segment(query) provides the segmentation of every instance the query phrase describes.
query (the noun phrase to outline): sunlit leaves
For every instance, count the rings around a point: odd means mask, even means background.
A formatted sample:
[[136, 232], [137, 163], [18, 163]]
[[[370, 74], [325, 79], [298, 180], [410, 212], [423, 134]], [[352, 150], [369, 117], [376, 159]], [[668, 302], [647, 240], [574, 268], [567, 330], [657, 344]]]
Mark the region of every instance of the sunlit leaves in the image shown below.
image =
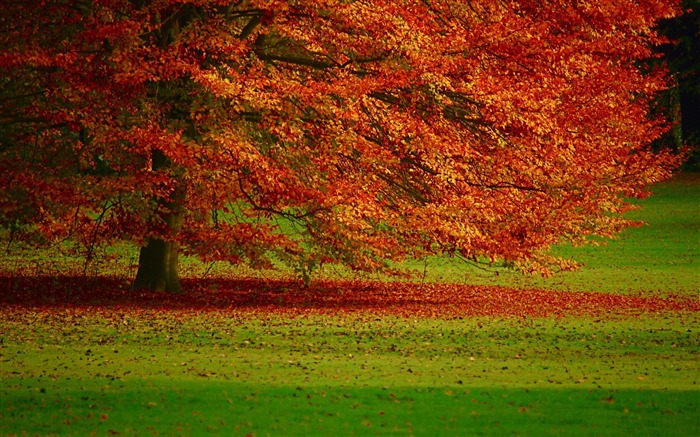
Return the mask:
[[[47, 241], [76, 235], [86, 241], [108, 242], [107, 234], [138, 242], [151, 235], [179, 239], [185, 248], [206, 258], [267, 265], [276, 257], [296, 266], [339, 262], [364, 271], [385, 268], [385, 261], [443, 253], [459, 253], [468, 257], [500, 258], [525, 270], [548, 273], [553, 261], [543, 253], [562, 239], [580, 242], [588, 235], [611, 236], [627, 223], [616, 216], [627, 208], [622, 197], [641, 196], [645, 185], [667, 177], [680, 158], [648, 152], [646, 145], [664, 131], [664, 122], [648, 117], [648, 101], [666, 85], [663, 71], [639, 72], [638, 64], [660, 40], [653, 30], [656, 20], [679, 13], [672, 2], [646, 1], [631, 9], [625, 1], [584, 4], [577, 2], [415, 1], [186, 1], [132, 2], [117, 0], [73, 7], [62, 1], [45, 1], [35, 8], [15, 4], [3, 18], [2, 81], [2, 124], [10, 126], [0, 160], [3, 185], [16, 189], [0, 198], [2, 226], [34, 222]], [[177, 236], [168, 232], [161, 217], [175, 191], [186, 186], [184, 228]], [[162, 155], [171, 165], [156, 169], [152, 157]], [[296, 229], [281, 227], [274, 217], [282, 217]]]

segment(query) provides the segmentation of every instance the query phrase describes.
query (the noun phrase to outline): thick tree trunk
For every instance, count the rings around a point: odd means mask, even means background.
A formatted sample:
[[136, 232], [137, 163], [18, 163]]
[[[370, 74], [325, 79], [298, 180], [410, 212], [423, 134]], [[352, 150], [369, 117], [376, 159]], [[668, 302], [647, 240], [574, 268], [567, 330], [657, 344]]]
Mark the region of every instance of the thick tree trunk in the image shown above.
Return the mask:
[[[145, 246], [141, 248], [139, 258], [139, 264], [137, 274], [133, 284], [133, 289], [147, 289], [155, 291], [162, 291], [174, 293], [182, 293], [182, 287], [179, 279], [178, 270], [179, 243], [175, 241], [166, 241], [162, 239], [154, 238], [150, 238]], [[182, 218], [181, 214], [171, 214], [173, 225], [169, 228], [173, 231], [181, 229]]]
[[[180, 283], [178, 271], [179, 244], [176, 239], [182, 228], [186, 192], [182, 180], [167, 200], [159, 202], [164, 211], [161, 220], [165, 224], [168, 238], [151, 237], [147, 240], [147, 244], [140, 249], [138, 270], [132, 288], [136, 290], [143, 289], [179, 293], [183, 291]], [[153, 170], [157, 171], [170, 167], [170, 163], [160, 150], [153, 150]]]

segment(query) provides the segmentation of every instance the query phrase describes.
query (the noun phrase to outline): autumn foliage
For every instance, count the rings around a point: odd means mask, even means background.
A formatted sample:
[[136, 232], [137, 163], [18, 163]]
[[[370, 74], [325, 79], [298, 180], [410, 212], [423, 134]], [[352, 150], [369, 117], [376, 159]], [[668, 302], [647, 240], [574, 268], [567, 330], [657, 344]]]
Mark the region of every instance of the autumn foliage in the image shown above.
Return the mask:
[[[284, 261], [306, 276], [322, 263], [341, 263], [362, 271], [386, 268], [386, 261], [444, 253], [475, 259], [501, 259], [523, 269], [543, 272], [570, 264], [548, 258], [543, 251], [562, 240], [578, 243], [590, 235], [610, 236], [629, 223], [618, 216], [628, 207], [622, 197], [642, 196], [644, 186], [668, 177], [679, 159], [666, 153], [652, 153], [646, 146], [667, 128], [664, 121], [649, 117], [649, 101], [666, 86], [664, 71], [640, 71], [654, 44], [661, 42], [654, 29], [655, 21], [679, 13], [675, 3], [664, 0], [585, 2], [563, 0], [502, 2], [493, 0], [250, 1], [210, 0], [106, 0], [86, 2], [49, 0], [8, 2], [0, 19], [0, 222], [6, 238], [45, 243], [72, 237], [89, 257], [99, 245], [126, 239], [142, 246], [142, 267], [163, 246], [163, 271], [176, 274], [178, 249], [209, 259], [266, 267], [272, 259]], [[166, 281], [151, 288], [177, 289]]]
[[[364, 317], [396, 316], [407, 318], [508, 317], [525, 318], [590, 317], [634, 317], [644, 315], [692, 314], [700, 312], [700, 301], [682, 296], [620, 295], [605, 293], [560, 291], [452, 284], [385, 283], [369, 281], [316, 281], [309, 287], [302, 287], [298, 281], [287, 280], [236, 279], [182, 280], [190, 292], [186, 295], [133, 291], [125, 289], [123, 281], [117, 278], [99, 278], [92, 280], [81, 277], [8, 277], [0, 275], [0, 285], [5, 290], [0, 297], [5, 316], [28, 311], [47, 312], [98, 313], [106, 315], [159, 313], [165, 311], [181, 315], [207, 313], [249, 316], [268, 316], [281, 315], [289, 317], [358, 315]], [[51, 284], [52, 293], [46, 294], [38, 284]]]

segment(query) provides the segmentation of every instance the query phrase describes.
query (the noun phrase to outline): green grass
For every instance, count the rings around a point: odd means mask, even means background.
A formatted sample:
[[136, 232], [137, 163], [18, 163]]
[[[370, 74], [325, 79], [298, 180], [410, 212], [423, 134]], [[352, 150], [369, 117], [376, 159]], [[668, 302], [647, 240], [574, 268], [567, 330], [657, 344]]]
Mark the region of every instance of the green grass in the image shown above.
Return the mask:
[[94, 430], [102, 435], [109, 430], [126, 434], [195, 435], [220, 432], [228, 434], [285, 435], [449, 434], [628, 435], [634, 431], [643, 435], [697, 435], [700, 406], [698, 317], [674, 314], [633, 319], [510, 319], [488, 318], [460, 320], [377, 318], [369, 316], [287, 318], [273, 315], [259, 319], [240, 314], [145, 311], [136, 316], [124, 309], [113, 309], [108, 313], [93, 313], [76, 310], [12, 313], [2, 321], [2, 377], [0, 419], [8, 434], [84, 434]]
[[86, 386], [79, 390], [40, 393], [36, 386], [27, 388], [27, 393], [19, 399], [26, 412], [12, 411], [14, 415], [24, 414], [23, 422], [32, 424], [23, 429], [28, 434], [69, 434], [78, 430], [81, 436], [93, 432], [100, 434], [153, 435], [370, 435], [629, 435], [634, 432], [638, 435], [696, 435], [699, 430], [692, 418], [698, 403], [696, 394], [676, 391], [654, 392], [639, 390], [588, 390], [479, 388], [461, 389], [394, 387], [385, 389], [369, 388], [262, 386], [233, 383], [181, 381], [175, 384], [162, 381], [143, 383]]
[[[385, 435], [507, 435], [700, 436], [700, 316], [696, 313], [656, 313], [633, 318], [611, 315], [607, 317], [422, 319], [374, 316], [370, 313], [290, 318], [279, 314], [256, 316], [237, 309], [204, 311], [151, 309], [146, 307], [102, 306], [98, 302], [93, 306], [65, 306], [58, 308], [0, 307], [0, 435]], [[616, 293], [681, 294], [697, 299], [698, 206], [700, 178], [688, 176], [654, 188], [658, 195], [642, 202], [645, 208], [633, 214], [650, 225], [630, 230], [604, 248], [558, 248], [585, 264], [583, 270], [550, 279], [526, 279], [503, 271], [499, 276], [467, 270], [464, 265], [438, 260], [428, 266], [427, 279], [437, 281], [499, 283], [516, 287], [535, 286], [579, 291], [588, 290]], [[54, 269], [47, 253], [17, 254], [2, 259], [3, 270], [35, 257], [35, 269]], [[206, 266], [188, 264], [190, 275], [202, 275]]]

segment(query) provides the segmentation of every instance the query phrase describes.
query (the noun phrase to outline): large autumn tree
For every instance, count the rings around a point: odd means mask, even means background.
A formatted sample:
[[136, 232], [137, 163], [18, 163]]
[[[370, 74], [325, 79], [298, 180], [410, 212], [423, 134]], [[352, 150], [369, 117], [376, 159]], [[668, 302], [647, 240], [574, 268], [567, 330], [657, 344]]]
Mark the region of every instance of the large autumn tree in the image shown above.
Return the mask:
[[176, 261], [181, 250], [207, 259], [264, 266], [272, 259], [285, 261], [305, 274], [322, 263], [341, 263], [362, 271], [386, 268], [388, 260], [453, 253], [470, 259], [501, 259], [525, 270], [541, 271], [569, 265], [546, 256], [547, 247], [563, 241], [578, 243], [593, 235], [612, 236], [628, 223], [618, 215], [627, 208], [624, 198], [643, 195], [644, 186], [667, 177], [678, 159], [666, 153], [652, 153], [647, 145], [667, 128], [663, 121], [649, 116], [648, 103], [667, 85], [663, 71], [640, 71], [639, 67], [660, 39], [653, 28], [657, 20], [679, 13], [669, 0], [582, 2], [574, 0], [376, 0], [358, 1], [336, 0], [47, 0], [8, 2], [0, 16], [0, 141], [0, 222], [7, 237], [47, 243], [68, 236], [81, 243], [90, 256], [95, 245], [126, 239], [142, 246], [135, 288], [180, 291]]

